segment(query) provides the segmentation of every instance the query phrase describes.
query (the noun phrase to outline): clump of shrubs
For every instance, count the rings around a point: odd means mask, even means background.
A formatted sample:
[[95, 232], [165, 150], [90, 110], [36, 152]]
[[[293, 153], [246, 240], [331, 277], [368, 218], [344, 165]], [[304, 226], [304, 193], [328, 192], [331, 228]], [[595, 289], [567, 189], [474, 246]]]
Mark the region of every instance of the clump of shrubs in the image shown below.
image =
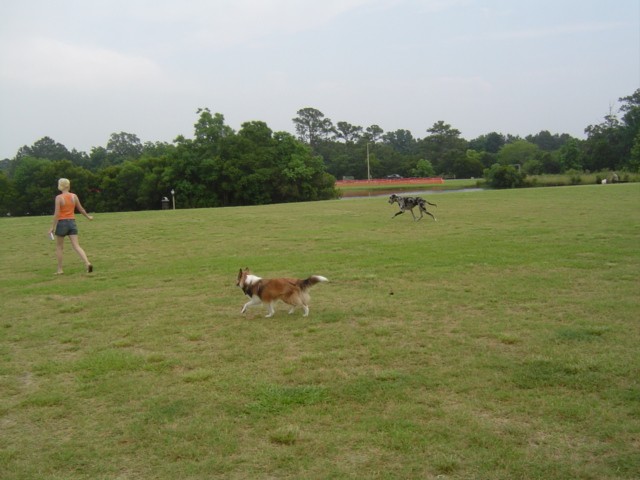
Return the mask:
[[494, 164], [491, 168], [483, 170], [486, 182], [489, 187], [497, 189], [516, 188], [524, 186], [526, 175], [518, 170], [512, 165], [506, 165]]

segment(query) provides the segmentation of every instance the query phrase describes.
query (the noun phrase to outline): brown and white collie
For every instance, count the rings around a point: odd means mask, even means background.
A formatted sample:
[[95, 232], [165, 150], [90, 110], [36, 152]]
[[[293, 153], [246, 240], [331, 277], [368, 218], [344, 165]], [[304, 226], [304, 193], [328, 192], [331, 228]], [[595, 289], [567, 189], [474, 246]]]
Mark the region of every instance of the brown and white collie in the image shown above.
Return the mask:
[[305, 279], [285, 278], [263, 279], [250, 273], [249, 268], [239, 270], [237, 280], [237, 284], [250, 299], [243, 307], [241, 313], [245, 313], [248, 307], [258, 305], [264, 303], [268, 303], [268, 313], [265, 317], [271, 317], [274, 313], [274, 303], [279, 300], [292, 306], [288, 313], [292, 314], [296, 306], [301, 306], [304, 311], [304, 317], [308, 316], [310, 296], [308, 290], [316, 283], [329, 281], [325, 277], [317, 275], [313, 275]]

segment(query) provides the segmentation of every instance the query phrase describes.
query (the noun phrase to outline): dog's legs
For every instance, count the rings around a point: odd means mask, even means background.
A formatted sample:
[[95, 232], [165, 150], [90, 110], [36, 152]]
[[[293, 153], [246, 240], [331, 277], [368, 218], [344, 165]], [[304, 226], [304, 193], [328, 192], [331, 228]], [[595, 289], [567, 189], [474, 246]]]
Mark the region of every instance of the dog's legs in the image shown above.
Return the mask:
[[[423, 206], [421, 204], [420, 209], [421, 219], [423, 216], [423, 212], [428, 215], [432, 217], [435, 220], [433, 221], [437, 221], [435, 216], [431, 213]], [[426, 203], [429, 203], [431, 205], [435, 205], [428, 202]]]
[[259, 297], [255, 296], [251, 298], [251, 300], [244, 304], [243, 308], [242, 308], [241, 312], [243, 315], [246, 311], [248, 307], [252, 306], [259, 305], [262, 303]]
[[295, 306], [293, 306], [289, 309], [288, 313], [290, 314], [293, 314], [295, 309]]
[[303, 317], [307, 317], [309, 314], [309, 308], [308, 306], [303, 304], [302, 307], [304, 311]]
[[420, 219], [417, 219], [413, 211], [413, 209], [410, 209], [410, 211], [415, 222], [416, 221]]
[[266, 318], [272, 317], [275, 312], [273, 302], [270, 302], [268, 305], [268, 313], [266, 316]]
[[400, 211], [396, 213], [396, 214], [391, 217], [392, 218], [394, 218], [399, 215], [404, 213], [403, 209], [402, 211], [401, 209]]

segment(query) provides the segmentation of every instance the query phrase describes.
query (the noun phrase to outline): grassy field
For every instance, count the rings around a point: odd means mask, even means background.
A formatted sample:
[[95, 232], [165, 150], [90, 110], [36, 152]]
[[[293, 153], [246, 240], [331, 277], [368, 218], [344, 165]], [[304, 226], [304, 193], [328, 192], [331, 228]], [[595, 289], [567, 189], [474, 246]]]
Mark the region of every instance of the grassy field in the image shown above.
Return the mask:
[[[84, 274], [80, 259], [67, 247], [64, 276], [55, 276], [54, 243], [46, 238], [50, 217], [1, 219], [0, 269], [0, 477], [4, 479], [567, 479], [638, 479], [640, 472], [640, 184], [622, 184], [440, 194], [433, 209], [439, 219], [413, 222], [408, 214], [391, 219], [396, 210], [382, 197], [267, 206], [97, 215], [92, 223], [79, 218], [81, 241], [96, 269]], [[325, 275], [331, 282], [313, 287], [310, 317], [288, 314], [282, 304], [269, 320], [263, 307], [239, 314], [245, 298], [234, 283], [238, 268], [248, 266], [261, 277]]]

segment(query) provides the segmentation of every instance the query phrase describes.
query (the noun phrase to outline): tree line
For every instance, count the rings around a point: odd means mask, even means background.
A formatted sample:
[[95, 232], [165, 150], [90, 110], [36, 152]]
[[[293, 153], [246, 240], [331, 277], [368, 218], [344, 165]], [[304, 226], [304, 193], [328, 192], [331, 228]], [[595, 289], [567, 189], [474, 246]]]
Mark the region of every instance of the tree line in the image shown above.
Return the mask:
[[[640, 89], [630, 96], [621, 98], [620, 117], [610, 112], [601, 124], [589, 126], [585, 130], [588, 139], [582, 140], [566, 134], [551, 134], [548, 130], [522, 137], [492, 132], [468, 141], [461, 137], [461, 132], [443, 121], [436, 122], [423, 138], [415, 138], [408, 129], [385, 132], [376, 124], [365, 128], [340, 121], [335, 124], [321, 112], [312, 108], [301, 109], [293, 120], [298, 137], [311, 146], [315, 153], [322, 156], [329, 172], [337, 178], [348, 176], [367, 178], [369, 168], [372, 177], [378, 178], [393, 174], [404, 176], [441, 176], [449, 178], [481, 178], [489, 175], [492, 167], [511, 169], [525, 175], [564, 173], [568, 171], [589, 172], [612, 170], [638, 172], [640, 168]], [[368, 151], [369, 165], [363, 161]]]
[[274, 132], [262, 121], [245, 122], [237, 132], [225, 124], [223, 115], [199, 108], [193, 138], [177, 137], [173, 143], [142, 143], [136, 135], [122, 132], [112, 134], [106, 147], [94, 147], [89, 154], [68, 149], [48, 137], [20, 149], [14, 159], [3, 161], [0, 177], [0, 210], [15, 215], [51, 214], [57, 178], [64, 177], [71, 179], [72, 190], [81, 197], [83, 204], [93, 212], [129, 211], [159, 209], [162, 197], [168, 197], [174, 189], [180, 208], [214, 207], [318, 200], [336, 198], [335, 178], [327, 172], [322, 159], [312, 153], [311, 148], [287, 132]]
[[[237, 132], [227, 125], [222, 114], [199, 108], [192, 139], [179, 136], [172, 142], [142, 142], [134, 133], [112, 133], [105, 147], [93, 147], [89, 153], [70, 150], [47, 136], [19, 150], [14, 158], [0, 161], [0, 215], [51, 214], [57, 178], [66, 177], [72, 179], [72, 188], [94, 212], [105, 212], [158, 209], [171, 190], [175, 190], [180, 208], [214, 207], [318, 200], [336, 198], [335, 180], [346, 177], [359, 179], [384, 177], [393, 174], [406, 177], [443, 176], [447, 178], [485, 178], [496, 187], [517, 186], [526, 175], [550, 173], [613, 171], [640, 172], [640, 92], [640, 88], [631, 95], [620, 99], [619, 115], [609, 111], [602, 123], [585, 128], [586, 139], [542, 131], [524, 138], [492, 132], [468, 141], [461, 137], [461, 132], [443, 121], [436, 122], [423, 138], [415, 138], [409, 130], [385, 131], [375, 124], [365, 128], [342, 121], [334, 123], [316, 108], [302, 108], [292, 120], [297, 134], [271, 130], [264, 121], [245, 122]], [[502, 184], [495, 179], [507, 179]]]

